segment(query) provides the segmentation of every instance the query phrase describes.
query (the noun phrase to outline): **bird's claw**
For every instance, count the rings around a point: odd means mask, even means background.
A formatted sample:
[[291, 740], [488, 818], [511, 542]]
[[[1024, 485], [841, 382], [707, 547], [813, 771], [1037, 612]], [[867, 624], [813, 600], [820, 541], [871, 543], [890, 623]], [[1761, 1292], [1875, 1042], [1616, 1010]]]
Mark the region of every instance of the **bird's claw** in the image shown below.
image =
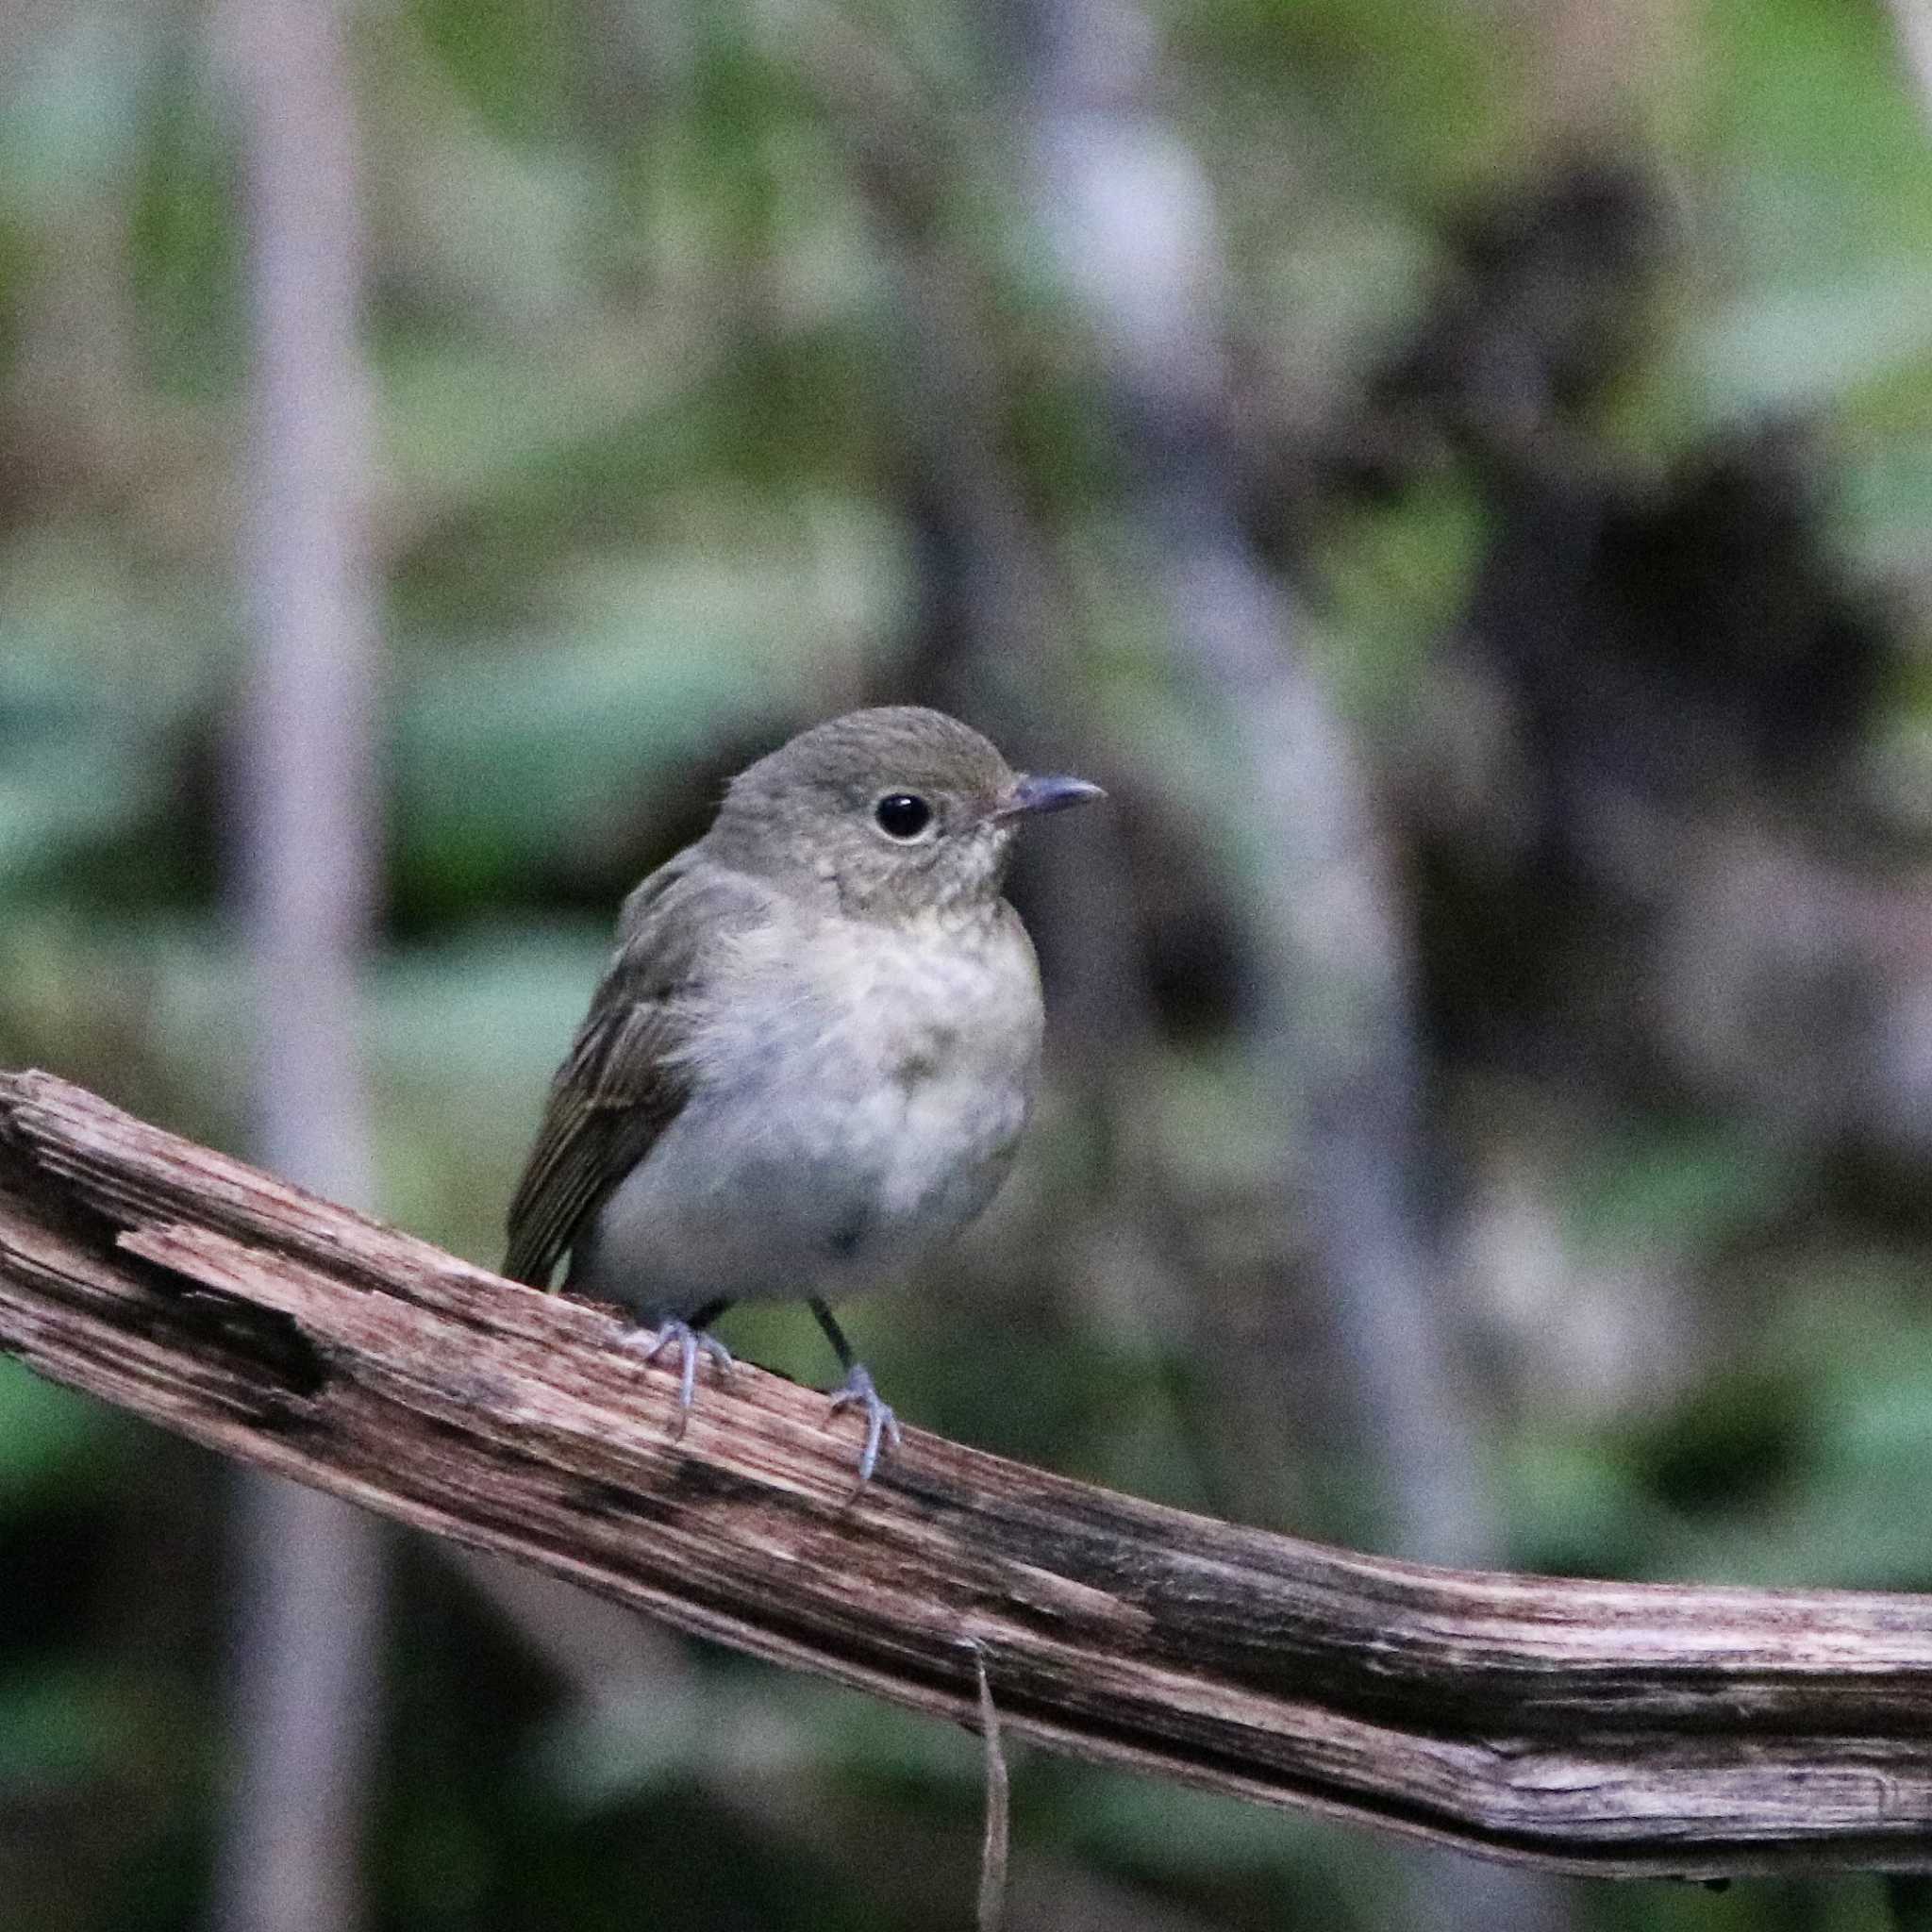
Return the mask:
[[708, 1333], [693, 1329], [682, 1320], [671, 1319], [655, 1330], [643, 1329], [626, 1338], [626, 1344], [641, 1350], [648, 1365], [675, 1347], [681, 1356], [680, 1368], [677, 1429], [680, 1434], [693, 1403], [698, 1361], [701, 1357], [709, 1357], [719, 1377], [728, 1376], [736, 1361], [726, 1346]]
[[866, 1418], [866, 1437], [858, 1466], [858, 1481], [863, 1486], [874, 1474], [883, 1440], [889, 1439], [895, 1449], [902, 1442], [901, 1430], [893, 1411], [879, 1396], [869, 1372], [862, 1365], [853, 1364], [844, 1382], [832, 1395], [829, 1412], [834, 1415], [848, 1407], [861, 1408]]

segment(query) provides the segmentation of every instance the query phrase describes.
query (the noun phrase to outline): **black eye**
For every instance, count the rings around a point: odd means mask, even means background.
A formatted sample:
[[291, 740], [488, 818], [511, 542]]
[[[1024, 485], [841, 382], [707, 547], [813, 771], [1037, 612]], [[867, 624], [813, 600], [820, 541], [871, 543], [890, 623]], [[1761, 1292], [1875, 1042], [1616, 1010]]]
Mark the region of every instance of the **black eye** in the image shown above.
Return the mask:
[[878, 800], [874, 808], [874, 818], [881, 829], [893, 840], [908, 841], [915, 839], [926, 828], [932, 818], [931, 808], [924, 799], [915, 794], [901, 792], [888, 794]]

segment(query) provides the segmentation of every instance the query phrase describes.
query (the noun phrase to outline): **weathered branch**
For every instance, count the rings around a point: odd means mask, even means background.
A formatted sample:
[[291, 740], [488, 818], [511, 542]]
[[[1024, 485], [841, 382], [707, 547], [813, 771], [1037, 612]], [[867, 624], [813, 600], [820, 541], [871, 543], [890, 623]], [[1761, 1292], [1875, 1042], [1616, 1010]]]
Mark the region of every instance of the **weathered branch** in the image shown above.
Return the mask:
[[1056, 1750], [1511, 1859], [1586, 1874], [1723, 1875], [1811, 1867], [1932, 1870], [1932, 1597], [1608, 1584], [1456, 1572], [1340, 1552], [1133, 1501], [912, 1431], [872, 1486], [854, 1492], [852, 1444], [813, 1393], [751, 1368], [705, 1391], [685, 1436], [671, 1434], [670, 1377], [619, 1346], [613, 1313], [526, 1290], [135, 1119], [47, 1074], [0, 1074], [0, 1344], [40, 1370], [227, 1453], [326, 1489], [420, 1527], [513, 1555], [697, 1633], [973, 1726], [982, 1657], [1007, 1729]]

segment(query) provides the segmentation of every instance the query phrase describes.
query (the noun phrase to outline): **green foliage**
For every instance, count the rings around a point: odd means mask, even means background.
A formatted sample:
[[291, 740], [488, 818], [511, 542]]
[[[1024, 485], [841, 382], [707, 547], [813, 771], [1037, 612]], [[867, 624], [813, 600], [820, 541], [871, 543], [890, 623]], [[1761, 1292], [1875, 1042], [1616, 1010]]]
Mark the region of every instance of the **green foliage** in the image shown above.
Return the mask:
[[[1177, 679], [1089, 334], [1024, 208], [1025, 143], [1005, 115], [981, 11], [892, 0], [841, 8], [412, 0], [353, 19], [378, 465], [367, 531], [384, 598], [384, 893], [361, 1037], [385, 1212], [489, 1263], [519, 1158], [629, 882], [698, 827], [724, 774], [801, 720], [919, 684], [959, 644], [933, 625], [927, 499], [974, 485], [924, 369], [935, 321], [958, 324], [997, 396], [987, 437], [1069, 612], [1031, 726], [1117, 766], [1132, 889], [1155, 969], [1191, 974], [1218, 893], [1261, 861], [1223, 726]], [[1777, 411], [1816, 425], [1847, 569], [1898, 586], [1902, 624], [1923, 629], [1924, 534], [1932, 497], [1932, 144], [1874, 0], [1727, 0], [1674, 9], [1601, 101], [1527, 9], [1441, 0], [1223, 0], [1166, 10], [1156, 99], [1206, 168], [1227, 252], [1244, 431], [1279, 417], [1308, 466], [1274, 484], [1311, 652], [1395, 798], [1493, 535], [1488, 476], [1398, 424], [1399, 488], [1331, 488], [1391, 356], [1467, 293], [1458, 214], [1592, 143], [1632, 142], [1672, 209], [1629, 360], [1567, 427], [1585, 460], [1655, 462]], [[56, 3], [0, 29], [0, 1060], [49, 1064], [182, 1128], [234, 1141], [243, 1127], [249, 983], [230, 915], [249, 349], [239, 119], [198, 16]], [[1503, 1366], [1485, 1440], [1521, 1560], [1584, 1573], [1932, 1588], [1932, 1344], [1923, 1208], [1883, 1210], [1780, 1123], [1636, 1077], [1607, 1118], [1567, 1092], [1562, 1054], [1485, 1110], [1513, 1117], [1545, 1312], [1626, 1280], [1684, 1319], [1671, 1359], [1586, 1400]], [[857, 1697], [674, 1646], [664, 1674], [601, 1700], [553, 1681], [451, 1575], [410, 1558], [399, 1575], [375, 1879], [375, 1927], [920, 1926], [964, 1923], [980, 1793], [976, 1743]], [[1359, 1469], [1307, 1434], [1303, 1469], [1258, 1467], [1302, 1423], [1287, 1361], [1262, 1433], [1237, 1410], [1210, 1325], [1241, 1309], [1189, 1296], [1191, 1264], [1253, 1279], [1311, 1330], [1270, 1072], [1225, 1016], [1097, 1073], [1108, 1041], [1057, 1039], [1058, 1083], [1007, 1199], [921, 1301], [880, 1299], [853, 1326], [908, 1418], [1188, 1507], [1215, 1507], [1235, 1462], [1257, 1513], [1319, 1534], [1363, 1507]], [[142, 1486], [152, 1438], [0, 1361], [0, 1899], [32, 1898], [37, 1932], [185, 1926], [204, 1920], [227, 1683], [216, 1473]], [[1398, 1857], [1352, 1835], [1015, 1751], [1017, 1844], [1109, 1900], [1223, 1924], [1382, 1927], [1402, 1908]], [[1579, 1891], [1577, 1926], [1862, 1932], [1884, 1922], [1875, 1884]], [[1907, 656], [1875, 721], [1893, 788], [1932, 825], [1932, 675]], [[825, 1352], [797, 1310], [770, 1309], [729, 1332], [755, 1357], [823, 1382]], [[875, 135], [932, 190], [916, 247], [867, 178]], [[853, 1819], [911, 1876], [891, 1890], [829, 1840]], [[13, 1820], [77, 1816], [95, 1833], [71, 1857], [50, 1825], [18, 1871]], [[965, 317], [908, 310], [924, 248]], [[879, 58], [855, 107], [827, 79], [854, 79], [828, 21]], [[1096, 1124], [1088, 1075], [1117, 1081], [1132, 1119]]]
[[0, 1360], [0, 1513], [22, 1511], [54, 1495], [72, 1496], [87, 1483], [91, 1474], [111, 1466], [110, 1447], [125, 1441], [126, 1434], [101, 1407], [35, 1376], [14, 1360]]
[[525, 141], [567, 139], [592, 53], [590, 44], [591, 22], [585, 15], [542, 6], [536, 0], [422, 0], [411, 9], [422, 25], [426, 44], [466, 99], [504, 136]]
[[139, 105], [147, 112], [146, 138], [136, 151], [129, 204], [129, 261], [148, 372], [160, 388], [196, 397], [233, 393], [242, 379], [241, 259], [242, 252], [235, 160], [212, 103], [193, 83], [193, 72], [183, 64], [157, 75]]

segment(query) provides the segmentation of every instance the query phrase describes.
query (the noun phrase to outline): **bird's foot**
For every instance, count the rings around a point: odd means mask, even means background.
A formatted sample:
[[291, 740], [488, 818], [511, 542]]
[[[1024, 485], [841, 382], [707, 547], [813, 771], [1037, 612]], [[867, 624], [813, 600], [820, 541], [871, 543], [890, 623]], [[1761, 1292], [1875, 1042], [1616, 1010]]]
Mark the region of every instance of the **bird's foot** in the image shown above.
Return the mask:
[[861, 1485], [869, 1481], [875, 1470], [882, 1443], [888, 1438], [895, 1449], [902, 1441], [900, 1426], [891, 1407], [880, 1398], [869, 1372], [860, 1364], [854, 1363], [843, 1384], [832, 1393], [830, 1411], [834, 1415], [850, 1407], [862, 1410], [866, 1420], [866, 1438], [858, 1467], [858, 1479]]
[[735, 1363], [730, 1351], [713, 1336], [693, 1328], [682, 1320], [672, 1319], [654, 1329], [641, 1329], [625, 1338], [625, 1345], [642, 1352], [646, 1363], [655, 1363], [658, 1357], [675, 1348], [680, 1356], [677, 1430], [681, 1433], [685, 1420], [693, 1403], [698, 1361], [702, 1356], [710, 1359], [720, 1378], [728, 1375]]

